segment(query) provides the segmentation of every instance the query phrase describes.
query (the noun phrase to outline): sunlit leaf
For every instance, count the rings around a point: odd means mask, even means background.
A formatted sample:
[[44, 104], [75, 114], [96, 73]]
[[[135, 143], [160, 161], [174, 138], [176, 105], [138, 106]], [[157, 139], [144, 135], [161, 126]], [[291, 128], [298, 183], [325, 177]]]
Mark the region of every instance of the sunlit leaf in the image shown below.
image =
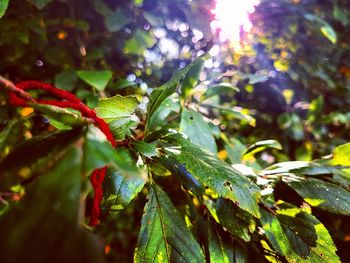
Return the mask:
[[333, 157], [331, 161], [331, 164], [335, 165], [350, 166], [350, 143], [346, 143], [337, 147], [333, 150]]
[[151, 32], [141, 30], [137, 30], [132, 37], [125, 42], [124, 51], [126, 54], [143, 55], [144, 51], [148, 48], [151, 48], [156, 42], [155, 38], [149, 33]]
[[280, 209], [277, 210], [275, 215], [264, 209], [260, 209], [262, 226], [269, 242], [276, 251], [282, 255], [290, 262], [341, 262], [336, 254], [336, 248], [326, 228], [313, 216], [293, 206], [286, 203], [280, 202], [279, 205]]
[[285, 181], [291, 187], [311, 205], [334, 213], [342, 214], [346, 215], [350, 215], [350, 192], [341, 187], [334, 184], [322, 181], [318, 179], [309, 178], [305, 180], [293, 181]]
[[4, 15], [7, 9], [9, 2], [9, 0], [0, 0], [0, 18]]
[[337, 37], [336, 33], [332, 27], [328, 24], [325, 25], [321, 27], [321, 31], [326, 38], [328, 38], [334, 45], [337, 41]]
[[260, 196], [258, 187], [252, 182], [226, 163], [210, 153], [202, 150], [198, 147], [192, 144], [187, 140], [177, 135], [170, 135], [163, 138], [161, 140], [168, 142], [164, 147], [167, 159], [177, 162], [185, 166], [186, 170], [202, 185], [214, 191], [219, 196], [230, 200], [234, 202], [242, 209], [248, 212], [254, 216], [259, 218], [259, 214], [257, 200]]
[[211, 129], [207, 122], [204, 121], [202, 115], [196, 111], [184, 109], [182, 110], [180, 126], [180, 131], [187, 135], [189, 139], [192, 143], [205, 149], [213, 153], [217, 153], [217, 148], [215, 140], [212, 134]]
[[213, 227], [209, 227], [209, 250], [210, 262], [231, 263], [231, 262], [240, 263], [244, 263], [248, 262], [248, 258], [246, 249], [238, 242], [236, 241], [232, 243], [227, 241], [223, 239], [220, 235]]
[[148, 120], [159, 107], [164, 100], [175, 92], [176, 89], [179, 85], [181, 81], [186, 75], [189, 70], [193, 67], [198, 64], [202, 64], [205, 59], [203, 56], [196, 59], [191, 63], [184, 68], [178, 71], [173, 77], [173, 78], [158, 88], [154, 89], [151, 95], [150, 100], [148, 107], [147, 114], [148, 112]]
[[134, 113], [139, 104], [137, 98], [133, 96], [128, 96], [124, 97], [117, 95], [109, 98], [101, 98], [98, 103], [96, 110], [98, 116], [105, 120], [108, 124], [112, 132], [116, 137], [118, 139], [124, 139], [127, 132], [128, 132], [129, 128], [133, 123], [138, 121], [137, 117]]
[[199, 80], [200, 74], [203, 69], [204, 65], [204, 60], [200, 60], [199, 62], [193, 65], [194, 66], [190, 68], [186, 74], [186, 75], [182, 82], [182, 88], [181, 95], [184, 99], [185, 98], [189, 95], [191, 91], [197, 84]]
[[265, 141], [260, 141], [255, 143], [248, 147], [248, 149], [244, 152], [243, 156], [246, 157], [251, 156], [255, 154], [270, 148], [281, 150], [282, 148], [281, 144], [278, 141], [274, 140], [263, 140]]
[[200, 263], [205, 262], [205, 258], [199, 245], [196, 241], [180, 216], [165, 193], [157, 185], [152, 185], [148, 197], [148, 201], [145, 207], [142, 219], [140, 232], [137, 246], [134, 255], [134, 262], [140, 262], [196, 262]]

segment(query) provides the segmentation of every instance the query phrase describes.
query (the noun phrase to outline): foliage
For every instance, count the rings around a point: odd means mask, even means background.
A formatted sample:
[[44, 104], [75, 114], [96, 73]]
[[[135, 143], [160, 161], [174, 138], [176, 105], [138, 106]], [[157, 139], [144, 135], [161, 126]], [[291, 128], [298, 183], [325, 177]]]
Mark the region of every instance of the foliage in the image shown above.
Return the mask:
[[[347, 262], [343, 246], [350, 233], [349, 229], [342, 229], [350, 213], [350, 178], [347, 109], [349, 87], [345, 67], [348, 49], [346, 29], [350, 17], [343, 9], [349, 8], [347, 1], [285, 1], [263, 0], [251, 17], [256, 25], [249, 37], [254, 48], [232, 52], [232, 47], [219, 42], [209, 31], [211, 1], [152, 1], [148, 0], [116, 1], [10, 0], [7, 12], [0, 21], [1, 71], [12, 80], [31, 78], [45, 80], [64, 90], [74, 93], [106, 122], [117, 143], [114, 148], [92, 117], [80, 110], [39, 103], [51, 95], [37, 90], [29, 91], [38, 103], [31, 102], [25, 107], [16, 107], [7, 99], [8, 91], [0, 88], [0, 226], [0, 262], [36, 261], [133, 262]], [[88, 180], [92, 171], [107, 166], [108, 170], [104, 179], [99, 224], [95, 227], [89, 226], [94, 192]], [[261, 91], [271, 94], [274, 86], [287, 85], [269, 98], [278, 105], [274, 108]], [[177, 46], [178, 53], [173, 57], [169, 50], [163, 50], [165, 40]], [[218, 56], [210, 56], [206, 51], [212, 52], [218, 45], [222, 49]], [[218, 67], [207, 66], [218, 61], [220, 56], [227, 57]], [[0, 1], [0, 14], [6, 10], [7, 1]], [[203, 33], [200, 39], [196, 39], [199, 30]]]

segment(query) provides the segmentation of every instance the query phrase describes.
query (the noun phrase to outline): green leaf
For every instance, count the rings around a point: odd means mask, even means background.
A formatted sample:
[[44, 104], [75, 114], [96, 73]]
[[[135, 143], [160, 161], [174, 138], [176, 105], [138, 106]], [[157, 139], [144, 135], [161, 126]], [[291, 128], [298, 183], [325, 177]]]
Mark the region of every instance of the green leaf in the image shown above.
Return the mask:
[[[165, 83], [161, 86], [158, 88], [154, 89], [150, 97], [150, 101], [148, 105], [147, 114], [148, 112], [148, 116], [147, 123], [151, 117], [154, 113], [157, 110], [164, 100], [174, 93], [176, 89], [179, 85], [181, 81], [185, 77], [187, 73], [190, 69], [198, 64], [204, 63], [202, 62], [205, 61], [205, 56], [201, 56], [185, 67], [177, 72], [172, 78], [172, 79]], [[146, 134], [148, 131], [148, 126], [146, 123]]]
[[144, 156], [148, 158], [150, 158], [154, 157], [158, 155], [158, 151], [156, 147], [156, 144], [152, 143], [148, 143], [143, 141], [135, 141], [137, 142], [133, 143], [134, 146], [137, 151]]
[[116, 137], [118, 139], [124, 139], [126, 134], [129, 129], [130, 125], [138, 121], [138, 117], [134, 113], [137, 108], [139, 103], [136, 97], [132, 96], [127, 96], [125, 97], [118, 95], [110, 98], [101, 98], [98, 103], [96, 110], [98, 116], [105, 120], [108, 124], [112, 132]]
[[204, 121], [202, 115], [195, 111], [184, 108], [182, 111], [181, 118], [180, 127], [180, 131], [188, 136], [189, 140], [194, 144], [215, 154], [217, 153], [217, 146], [210, 127], [208, 123]]
[[328, 39], [334, 44], [337, 42], [337, 35], [336, 33], [330, 24], [319, 16], [307, 13], [304, 16], [306, 19], [312, 22], [317, 22], [320, 26], [321, 24], [320, 30], [324, 36]]
[[231, 164], [241, 164], [242, 161], [241, 158], [243, 154], [246, 150], [246, 146], [240, 141], [238, 139], [232, 138], [228, 139], [224, 137], [223, 136], [224, 143], [225, 141], [224, 147], [227, 152], [229, 160]]
[[29, 104], [29, 105], [43, 114], [52, 119], [58, 122], [71, 127], [75, 127], [84, 125], [92, 123], [92, 120], [89, 119], [81, 116], [81, 115], [65, 109], [56, 106], [40, 104], [32, 103]]
[[108, 31], [111, 32], [115, 32], [119, 31], [125, 27], [131, 20], [130, 16], [128, 16], [124, 14], [126, 12], [121, 9], [117, 9], [117, 10], [105, 17], [105, 23]]
[[164, 126], [166, 123], [166, 118], [173, 112], [179, 112], [180, 108], [179, 100], [177, 96], [174, 96], [178, 94], [174, 94], [164, 100], [150, 118], [148, 124], [148, 129], [149, 131], [153, 131]]
[[228, 199], [236, 203], [237, 206], [256, 217], [259, 217], [259, 212], [257, 200], [260, 196], [260, 190], [257, 185], [252, 182], [235, 169], [212, 154], [199, 148], [177, 134], [162, 137], [162, 142], [168, 142], [162, 144], [168, 160], [177, 162], [184, 165], [186, 169], [195, 179], [199, 181], [201, 185], [210, 189], [215, 192], [218, 196]]
[[70, 70], [68, 71], [63, 71], [56, 75], [55, 78], [55, 86], [58, 88], [70, 91], [72, 91], [76, 85], [77, 79], [77, 75], [75, 71], [74, 70]]
[[182, 82], [181, 93], [182, 98], [185, 98], [190, 95], [191, 90], [196, 86], [199, 80], [200, 73], [202, 72], [204, 65], [204, 60], [200, 60], [200, 63], [196, 63], [193, 67], [190, 68]]
[[42, 9], [48, 4], [52, 2], [52, 0], [26, 0], [28, 1], [34, 5], [39, 9], [41, 10]]
[[219, 95], [224, 93], [233, 94], [236, 92], [240, 92], [238, 88], [233, 86], [229, 83], [221, 83], [210, 87], [209, 87], [203, 95], [202, 97], [205, 99], [207, 99], [216, 95]]
[[148, 48], [151, 48], [156, 43], [156, 39], [149, 33], [151, 32], [140, 30], [138, 29], [130, 39], [129, 39], [125, 42], [124, 51], [127, 54], [139, 55], [143, 55], [144, 51]]
[[108, 141], [106, 141], [104, 136], [96, 127], [90, 127], [86, 137], [83, 148], [84, 150], [84, 165], [83, 170], [86, 174], [90, 174], [94, 169], [103, 167], [107, 165], [110, 165], [118, 170], [123, 176], [128, 177], [128, 176], [135, 177], [144, 177], [144, 172], [140, 169], [133, 165], [125, 161], [123, 157], [112, 147]]
[[81, 262], [103, 262], [102, 256], [97, 242], [92, 237], [92, 235], [82, 230], [79, 226], [78, 216], [79, 210], [82, 172], [81, 167], [81, 153], [75, 148], [70, 148], [62, 159], [44, 175], [38, 178], [33, 184], [29, 185], [25, 195], [16, 206], [12, 207], [0, 220], [2, 228], [0, 238], [0, 261], [5, 263], [10, 262], [45, 262], [49, 261], [58, 262], [68, 262], [72, 261]]
[[202, 196], [205, 192], [204, 188], [194, 176], [187, 171], [185, 166], [182, 164], [175, 162], [171, 160], [165, 160], [161, 159], [160, 161], [172, 174], [184, 184], [186, 189], [188, 189], [193, 193], [198, 196]]
[[246, 249], [240, 244], [236, 241], [233, 243], [225, 241], [220, 235], [217, 230], [212, 227], [209, 227], [209, 250], [210, 262], [231, 263], [231, 262], [240, 263], [244, 263], [248, 262], [248, 258]]
[[120, 205], [123, 207], [130, 203], [143, 188], [145, 184], [145, 178], [138, 176], [125, 176], [121, 175], [119, 171], [114, 169], [109, 169], [106, 177], [104, 181], [104, 195], [109, 205]]
[[307, 118], [309, 122], [313, 122], [316, 121], [317, 117], [319, 116], [322, 111], [324, 104], [324, 100], [323, 96], [320, 96], [315, 99], [311, 101], [308, 111], [308, 113]]
[[0, 0], [0, 19], [3, 15], [4, 16], [5, 13], [8, 7], [9, 1], [10, 0]]
[[315, 207], [339, 214], [350, 215], [350, 192], [337, 185], [320, 180], [311, 178], [306, 178], [308, 179], [297, 181], [289, 181], [285, 180], [286, 183], [296, 191], [299, 195], [303, 197], [306, 202]]
[[247, 123], [253, 127], [255, 127], [256, 123], [256, 119], [249, 115], [250, 110], [238, 107], [226, 108], [228, 107], [223, 107], [219, 105], [205, 104], [205, 106], [206, 106], [217, 109], [219, 111], [220, 111], [225, 114], [232, 117], [243, 121]]
[[199, 245], [192, 235], [191, 233], [165, 193], [157, 185], [152, 185], [148, 197], [148, 201], [145, 207], [141, 223], [141, 228], [136, 249], [134, 255], [134, 262], [196, 262], [200, 263], [205, 262], [205, 258]]
[[247, 242], [251, 241], [250, 240], [250, 233], [254, 232], [256, 228], [255, 220], [250, 214], [236, 206], [232, 202], [228, 202], [228, 200], [222, 199], [218, 199], [216, 202], [216, 213], [219, 220], [220, 224], [224, 227], [231, 233], [235, 236], [240, 238]]
[[322, 26], [320, 30], [321, 30], [322, 34], [334, 44], [336, 44], [337, 40], [337, 35], [333, 28], [332, 28], [328, 23], [323, 26]]
[[57, 132], [48, 133], [33, 137], [33, 138], [25, 141], [14, 148], [9, 155], [4, 158], [0, 164], [0, 191], [8, 191], [12, 186], [17, 185], [24, 180], [29, 179], [36, 175], [40, 175], [47, 172], [62, 156], [69, 146], [77, 142], [83, 135], [83, 129], [76, 128], [70, 131], [64, 132], [57, 131]]
[[262, 175], [275, 174], [285, 173], [294, 172], [302, 169], [307, 168], [314, 166], [317, 166], [317, 163], [310, 162], [306, 161], [290, 161], [286, 162], [283, 162], [275, 164], [267, 168], [262, 171]]
[[23, 128], [23, 122], [21, 121], [9, 121], [5, 127], [4, 130], [1, 131], [0, 136], [0, 160], [10, 152], [10, 151], [15, 145], [18, 141], [21, 136], [20, 135], [21, 132]]
[[77, 71], [77, 76], [91, 86], [101, 91], [104, 90], [110, 80], [111, 80], [112, 76], [112, 72], [108, 70], [100, 71], [90, 71], [80, 70], [82, 71]]
[[278, 141], [274, 140], [263, 140], [265, 141], [260, 141], [255, 143], [248, 147], [248, 149], [244, 152], [243, 156], [246, 158], [247, 158], [256, 154], [269, 148], [272, 148], [276, 149], [281, 150], [282, 148], [281, 144]]
[[333, 150], [333, 157], [330, 162], [331, 162], [331, 164], [335, 165], [350, 166], [350, 143], [346, 143], [337, 147]]
[[262, 226], [269, 241], [273, 248], [290, 262], [336, 262], [341, 262], [336, 254], [336, 248], [326, 228], [313, 216], [287, 203], [279, 202], [278, 204], [280, 208], [276, 212], [276, 216], [263, 209], [260, 210]]

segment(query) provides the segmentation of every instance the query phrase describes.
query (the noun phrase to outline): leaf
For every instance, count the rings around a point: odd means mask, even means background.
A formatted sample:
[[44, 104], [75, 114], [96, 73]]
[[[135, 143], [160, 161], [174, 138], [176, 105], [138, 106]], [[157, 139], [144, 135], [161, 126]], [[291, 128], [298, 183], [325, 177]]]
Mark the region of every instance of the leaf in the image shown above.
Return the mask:
[[239, 92], [239, 90], [238, 88], [233, 86], [229, 83], [222, 83], [215, 85], [208, 88], [204, 94], [201, 96], [205, 99], [207, 99], [216, 95], [220, 95], [224, 93], [232, 93]]
[[200, 63], [196, 63], [194, 66], [189, 69], [184, 78], [182, 82], [181, 93], [182, 98], [185, 98], [190, 95], [191, 90], [196, 86], [199, 80], [200, 73], [202, 72], [204, 65], [204, 60], [201, 60]]
[[327, 23], [326, 25], [325, 23], [325, 25], [321, 27], [321, 30], [322, 34], [334, 44], [336, 44], [337, 40], [337, 35], [333, 28]]
[[177, 134], [173, 134], [162, 138], [164, 150], [166, 154], [164, 158], [171, 161], [177, 162], [185, 166], [186, 170], [203, 186], [208, 188], [215, 192], [219, 196], [228, 199], [236, 203], [237, 206], [256, 217], [259, 217], [258, 205], [257, 200], [260, 196], [259, 187], [226, 163], [219, 159], [214, 155], [199, 148]]
[[127, 96], [125, 97], [118, 95], [110, 98], [101, 98], [98, 103], [96, 110], [98, 116], [105, 120], [108, 124], [112, 132], [116, 137], [118, 139], [124, 139], [130, 125], [138, 121], [137, 117], [134, 113], [137, 108], [139, 103], [136, 97], [132, 96]]
[[219, 220], [220, 224], [224, 227], [231, 233], [235, 236], [240, 238], [247, 242], [251, 241], [250, 240], [250, 233], [253, 233], [255, 231], [256, 225], [254, 218], [250, 214], [236, 206], [231, 202], [230, 203], [226, 200], [221, 198], [216, 201], [216, 213]]
[[125, 42], [124, 48], [124, 52], [127, 54], [140, 55], [142, 56], [145, 50], [154, 46], [156, 42], [156, 39], [147, 31], [137, 29], [133, 36]]
[[148, 197], [148, 201], [145, 207], [141, 223], [141, 229], [139, 234], [138, 243], [134, 255], [134, 262], [196, 262], [200, 263], [205, 262], [205, 258], [199, 245], [192, 235], [191, 233], [165, 193], [157, 185], [152, 185]]
[[350, 166], [350, 143], [346, 143], [337, 147], [333, 150], [333, 157], [330, 162], [333, 165], [339, 165], [346, 166]]
[[8, 7], [9, 1], [10, 0], [0, 0], [0, 18], [3, 17]]
[[164, 166], [168, 168], [170, 172], [178, 178], [185, 186], [188, 189], [193, 193], [198, 196], [200, 196], [204, 194], [205, 190], [203, 186], [201, 185], [197, 179], [193, 177], [193, 175], [189, 173], [186, 169], [186, 167], [182, 164], [177, 163], [170, 160], [166, 160], [160, 159], [160, 163], [164, 164]]
[[67, 152], [62, 160], [43, 176], [39, 177], [33, 184], [29, 185], [26, 193], [16, 206], [12, 207], [0, 220], [2, 228], [0, 238], [0, 261], [5, 263], [10, 262], [58, 262], [68, 262], [72, 261], [81, 262], [104, 262], [97, 242], [89, 235], [78, 226], [78, 217], [80, 200], [81, 180], [81, 155], [76, 148], [70, 148]]
[[[187, 73], [190, 69], [198, 64], [204, 63], [202, 62], [205, 61], [205, 56], [201, 56], [196, 59], [191, 63], [182, 69], [177, 72], [172, 78], [172, 79], [167, 82], [158, 88], [154, 89], [150, 97], [150, 101], [148, 105], [147, 114], [148, 112], [148, 116], [147, 123], [153, 114], [159, 107], [166, 98], [173, 94], [183, 78], [185, 77]], [[147, 127], [148, 127], [146, 124], [146, 134], [148, 130]]]
[[269, 81], [269, 76], [267, 75], [248, 74], [243, 74], [241, 75], [243, 79], [249, 79], [249, 84], [254, 85], [254, 84], [266, 82], [268, 79]]
[[249, 124], [250, 126], [255, 127], [256, 123], [256, 119], [249, 115], [249, 110], [244, 108], [236, 107], [228, 108], [217, 105], [213, 105], [212, 104], [208, 105], [205, 105], [214, 108], [220, 111], [229, 116], [230, 115], [235, 118], [243, 121]]
[[304, 16], [306, 19], [312, 22], [316, 22], [321, 25], [320, 30], [324, 36], [328, 39], [334, 44], [337, 42], [337, 35], [336, 33], [330, 24], [319, 16], [307, 13]]
[[286, 257], [289, 262], [333, 262], [341, 262], [336, 254], [336, 248], [326, 228], [313, 216], [287, 203], [279, 202], [278, 204], [280, 208], [276, 212], [276, 216], [263, 209], [260, 210], [262, 226], [269, 241], [272, 246], [277, 252]]
[[23, 128], [23, 122], [21, 121], [9, 121], [5, 127], [4, 130], [1, 131], [0, 136], [0, 160], [2, 160], [2, 158], [6, 156], [19, 140], [21, 136], [20, 134]]
[[115, 150], [105, 138], [103, 134], [95, 127], [89, 127], [89, 130], [86, 136], [85, 141], [83, 146], [84, 152], [84, 163], [83, 170], [86, 174], [90, 174], [94, 169], [103, 167], [107, 165], [110, 165], [118, 170], [123, 176], [128, 177], [137, 177], [141, 178], [144, 177], [144, 171], [141, 169], [125, 161], [123, 157], [119, 154]]
[[[180, 109], [179, 100], [177, 96], [171, 96], [167, 98], [160, 104], [159, 108], [153, 113], [153, 114], [150, 118], [148, 124], [148, 130], [151, 131], [155, 130], [165, 125], [166, 123], [166, 118], [173, 112], [179, 112]], [[176, 95], [178, 94], [173, 94]]]
[[60, 123], [73, 127], [81, 126], [84, 125], [89, 124], [93, 121], [89, 119], [81, 116], [81, 115], [68, 110], [56, 106], [40, 104], [33, 103], [29, 103], [30, 106], [35, 109], [39, 111], [43, 114], [52, 119]]
[[39, 9], [41, 10], [42, 9], [48, 4], [52, 2], [52, 0], [26, 0], [28, 1], [34, 5]]
[[244, 263], [248, 262], [248, 258], [246, 249], [242, 245], [237, 242], [233, 242], [235, 243], [225, 241], [220, 235], [213, 227], [209, 227], [209, 250], [210, 262], [231, 263], [231, 262], [240, 263]]
[[145, 178], [138, 176], [124, 176], [120, 174], [118, 170], [113, 169], [109, 169], [106, 177], [104, 181], [104, 195], [108, 202], [108, 204], [115, 205], [122, 205], [123, 208], [132, 201], [136, 196], [143, 188], [145, 184]]
[[133, 143], [134, 146], [137, 151], [144, 156], [148, 158], [150, 158], [154, 157], [158, 155], [158, 151], [155, 144], [151, 143], [147, 143], [143, 141], [135, 141], [137, 142]]
[[244, 152], [243, 156], [246, 158], [247, 158], [256, 154], [269, 148], [272, 148], [276, 149], [281, 150], [282, 148], [281, 144], [278, 141], [274, 140], [263, 140], [265, 141], [260, 141], [255, 143], [248, 147], [248, 149]]
[[10, 154], [5, 157], [0, 164], [0, 191], [8, 191], [11, 187], [11, 186], [19, 184], [22, 180], [28, 180], [36, 174], [39, 175], [47, 172], [64, 154], [67, 148], [81, 138], [83, 134], [83, 129], [78, 128], [65, 132], [53, 132], [34, 137], [16, 146]]
[[305, 161], [290, 161], [286, 162], [283, 162], [275, 164], [267, 168], [262, 171], [262, 175], [275, 174], [286, 173], [290, 172], [294, 172], [300, 170], [304, 168], [308, 168], [314, 166], [318, 166], [318, 164], [316, 163]]
[[110, 80], [111, 80], [112, 76], [112, 72], [108, 70], [100, 71], [90, 71], [82, 70], [76, 72], [79, 78], [86, 82], [86, 83], [100, 91], [104, 90]]
[[226, 151], [227, 151], [228, 157], [231, 164], [241, 164], [241, 158], [242, 154], [246, 151], [246, 147], [242, 142], [237, 139], [233, 138], [228, 139], [224, 138], [224, 142], [225, 142], [224, 146]]
[[119, 8], [117, 10], [105, 17], [105, 23], [108, 31], [111, 32], [115, 32], [119, 31], [125, 27], [131, 20], [130, 16], [127, 16], [125, 15], [123, 10]]
[[180, 126], [180, 131], [188, 136], [189, 140], [194, 144], [215, 154], [217, 153], [217, 146], [210, 127], [208, 123], [204, 121], [201, 114], [192, 110], [188, 110], [185, 108], [182, 110]]
[[67, 71], [63, 71], [56, 75], [55, 78], [55, 86], [58, 88], [63, 89], [68, 91], [72, 91], [74, 88], [76, 84], [77, 80], [77, 75], [75, 71], [73, 70], [69, 70]]
[[285, 180], [286, 183], [295, 190], [298, 194], [304, 198], [304, 200], [312, 206], [329, 211], [334, 213], [346, 215], [350, 215], [350, 192], [337, 185], [320, 180], [311, 178], [306, 178], [308, 179], [297, 181], [289, 181]]

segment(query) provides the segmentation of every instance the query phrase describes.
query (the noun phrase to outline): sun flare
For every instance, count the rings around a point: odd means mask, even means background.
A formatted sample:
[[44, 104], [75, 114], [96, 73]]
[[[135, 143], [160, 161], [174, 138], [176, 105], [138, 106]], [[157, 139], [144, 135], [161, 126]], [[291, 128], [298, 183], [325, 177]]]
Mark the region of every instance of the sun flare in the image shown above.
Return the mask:
[[241, 28], [245, 31], [249, 31], [252, 25], [249, 19], [249, 13], [253, 12], [255, 7], [259, 2], [259, 0], [216, 0], [216, 4], [214, 9], [212, 11], [216, 19], [212, 23], [212, 29], [220, 31], [220, 40], [224, 41], [229, 40], [233, 43], [238, 43], [240, 40], [240, 36]]

